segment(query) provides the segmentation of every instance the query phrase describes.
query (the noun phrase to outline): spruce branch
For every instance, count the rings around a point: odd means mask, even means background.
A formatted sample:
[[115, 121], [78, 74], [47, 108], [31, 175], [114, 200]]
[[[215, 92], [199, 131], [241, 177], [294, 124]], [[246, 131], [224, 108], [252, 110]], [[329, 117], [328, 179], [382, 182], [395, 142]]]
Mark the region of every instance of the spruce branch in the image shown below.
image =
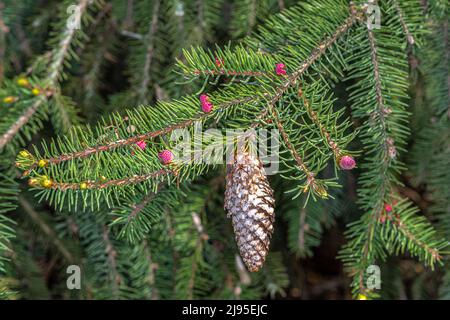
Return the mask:
[[156, 193], [152, 192], [151, 192], [146, 195], [143, 198], [139, 203], [135, 204], [132, 205], [132, 210], [127, 218], [129, 222], [134, 219], [141, 213], [144, 208], [154, 200]]
[[[146, 140], [151, 140], [161, 136], [167, 135], [178, 129], [183, 129], [193, 125], [196, 121], [203, 121], [211, 117], [211, 115], [202, 112], [196, 114], [190, 118], [167, 126], [157, 130], [136, 135], [132, 135], [126, 139], [121, 139], [110, 142], [107, 144], [93, 146], [82, 150], [70, 153], [62, 154], [56, 157], [45, 158], [49, 165], [56, 165], [67, 161], [85, 158], [98, 153], [105, 152], [118, 148], [134, 145], [136, 142]], [[259, 95], [253, 95], [251, 96], [245, 97], [238, 99], [233, 99], [222, 104], [216, 105], [217, 113], [223, 112], [227, 109], [231, 107], [253, 101], [259, 97]], [[34, 162], [27, 167], [27, 172], [38, 167], [39, 161], [43, 159], [36, 158]], [[161, 105], [165, 107], [163, 103]]]
[[306, 250], [305, 249], [305, 235], [307, 226], [305, 222], [306, 221], [306, 217], [307, 211], [305, 207], [304, 207], [300, 209], [299, 220], [299, 227], [297, 241], [299, 250], [302, 251]]
[[343, 24], [339, 26], [335, 32], [329, 37], [319, 44], [316, 48], [307, 59], [303, 61], [298, 69], [287, 77], [287, 81], [284, 82], [281, 86], [276, 89], [276, 92], [273, 96], [268, 102], [269, 106], [273, 106], [277, 103], [290, 87], [297, 83], [298, 79], [303, 75], [308, 68], [312, 65], [325, 53], [327, 49], [337, 41], [339, 37], [347, 31], [355, 22], [356, 18], [356, 14], [352, 9], [350, 17], [346, 18]]
[[401, 217], [397, 215], [396, 217], [394, 214], [393, 221], [394, 223], [400, 232], [412, 243], [417, 246], [421, 248], [426, 252], [432, 257], [431, 261], [434, 262], [434, 261], [439, 262], [442, 260], [442, 257], [439, 250], [435, 247], [431, 247], [426, 243], [418, 238], [413, 232], [409, 230], [407, 225], [402, 221]]
[[386, 116], [384, 98], [382, 91], [382, 86], [378, 61], [378, 56], [375, 37], [372, 30], [367, 29], [367, 36], [370, 47], [370, 51], [375, 89], [375, 94], [376, 108], [372, 114], [372, 118], [376, 117], [381, 127], [381, 142], [384, 147], [384, 158], [379, 166], [381, 181], [378, 182], [375, 203], [371, 204], [370, 209], [372, 211], [365, 231], [366, 235], [361, 254], [359, 258], [360, 264], [357, 268], [357, 275], [358, 293], [368, 296], [370, 296], [364, 284], [366, 268], [376, 258], [371, 255], [371, 248], [377, 229], [377, 224], [385, 202], [386, 196], [390, 191], [390, 184], [388, 172], [390, 163], [389, 152], [391, 146], [387, 131]]
[[[448, 122], [440, 116], [449, 111], [448, 56], [443, 55], [447, 35], [441, 28], [444, 22], [424, 24], [419, 4], [401, 0], [363, 1], [348, 5], [347, 0], [319, 0], [303, 2], [271, 18], [253, 35], [244, 39], [241, 45], [206, 50], [199, 46], [185, 52], [177, 64], [189, 86], [174, 89], [177, 75], [166, 76], [169, 66], [184, 44], [203, 45], [220, 19], [222, 1], [208, 0], [130, 2], [115, 1], [109, 12], [115, 33], [102, 39], [110, 24], [100, 27], [98, 40], [90, 48], [110, 39], [135, 40], [130, 50], [120, 50], [118, 56], [128, 55], [127, 62], [108, 67], [115, 75], [125, 67], [131, 81], [118, 84], [125, 90], [111, 96], [117, 85], [116, 77], [101, 73], [97, 76], [107, 46], [85, 58], [80, 70], [92, 67], [85, 91], [88, 102], [117, 110], [126, 104], [150, 101], [152, 96], [164, 101], [131, 109], [122, 114], [110, 112], [95, 125], [78, 126], [48, 142], [42, 141], [29, 152], [23, 149], [17, 157], [16, 166], [23, 170], [38, 198], [63, 211], [90, 208], [91, 212], [71, 215], [77, 220], [77, 237], [87, 257], [84, 267], [90, 298], [204, 298], [256, 298], [266, 294], [284, 296], [288, 281], [280, 255], [270, 255], [262, 272], [250, 277], [240, 260], [233, 260], [235, 249], [227, 228], [223, 228], [220, 188], [196, 179], [209, 176], [219, 166], [207, 164], [208, 147], [223, 146], [223, 138], [211, 142], [204, 130], [221, 132], [236, 129], [233, 140], [253, 136], [256, 128], [273, 129], [271, 139], [281, 137], [279, 157], [280, 173], [270, 181], [278, 185], [277, 210], [286, 221], [288, 250], [301, 257], [310, 256], [320, 243], [324, 230], [334, 223], [335, 214], [344, 213], [352, 219], [356, 173], [359, 177], [357, 204], [362, 212], [360, 218], [348, 225], [347, 242], [340, 253], [346, 271], [352, 278], [352, 295], [364, 298], [377, 297], [377, 292], [367, 287], [367, 267], [383, 261], [390, 255], [408, 253], [432, 269], [444, 261], [448, 244], [410, 202], [400, 197], [398, 189], [410, 180], [401, 160], [414, 137], [409, 135], [407, 102], [409, 89], [407, 54], [422, 49], [422, 36], [430, 25], [437, 32], [428, 34], [437, 42], [423, 56], [415, 75], [427, 74], [425, 100], [432, 108], [422, 108], [423, 123], [430, 122], [418, 152], [429, 156], [420, 183], [431, 206], [420, 206], [427, 216], [440, 219], [438, 229], [448, 233], [448, 175], [442, 173], [448, 166]], [[0, 89], [0, 101], [14, 108], [9, 115], [16, 121], [38, 98], [44, 101], [13, 136], [29, 138], [49, 115], [56, 128], [70, 124], [74, 102], [61, 95], [62, 89], [78, 93], [76, 78], [62, 87], [66, 62], [80, 55], [78, 34], [74, 33], [52, 87], [45, 85], [49, 71], [34, 79], [57, 58], [54, 53], [64, 43], [56, 36], [51, 54], [45, 54], [30, 69], [30, 87], [5, 84], [11, 91]], [[270, 9], [283, 8], [291, 2], [273, 0], [237, 1], [235, 8], [255, 7], [254, 12], [232, 12], [233, 19], [256, 26]], [[357, 164], [345, 148], [357, 134], [364, 151], [356, 170], [343, 178], [337, 169], [349, 170]], [[379, 4], [382, 14], [382, 29], [368, 29], [364, 10], [371, 4]], [[5, 234], [8, 239], [14, 234], [1, 214], [4, 198], [8, 208], [14, 204], [0, 193], [0, 252]], [[189, 157], [179, 157], [179, 138], [185, 139], [188, 135]], [[348, 89], [353, 122], [344, 117], [348, 111], [341, 85]], [[48, 94], [30, 98], [30, 89], [36, 85]], [[336, 199], [332, 201], [308, 201], [310, 195]], [[185, 92], [196, 92], [201, 87], [201, 92], [169, 101]], [[447, 6], [443, 1], [430, 1], [430, 6]], [[269, 141], [262, 131], [260, 143]], [[0, 124], [0, 133], [11, 127]], [[101, 88], [98, 79], [108, 79]], [[0, 119], [8, 111], [1, 108]], [[335, 187], [344, 184], [342, 193]], [[351, 161], [341, 164], [343, 158]]]
[[405, 20], [403, 11], [399, 4], [397, 0], [393, 0], [394, 5], [396, 10], [402, 27], [407, 40], [409, 46], [410, 45], [411, 46], [415, 44], [415, 40], [412, 34], [410, 33], [409, 28]]
[[30, 119], [35, 113], [38, 109], [46, 100], [45, 98], [38, 98], [30, 107], [26, 109], [24, 113], [9, 127], [9, 129], [0, 136], [0, 150], [2, 150], [12, 139], [19, 131], [22, 127], [28, 123]]
[[149, 29], [147, 34], [145, 38], [146, 50], [145, 61], [143, 71], [143, 76], [139, 91], [138, 92], [139, 97], [137, 102], [140, 104], [147, 103], [147, 92], [149, 87], [150, 77], [150, 69], [152, 62], [154, 54], [155, 40], [154, 38], [158, 28], [158, 19], [160, 7], [160, 1], [156, 0], [153, 6], [152, 13], [152, 18], [149, 25]]
[[[63, 33], [57, 49], [52, 52], [52, 59], [49, 66], [49, 72], [47, 76], [46, 81], [50, 87], [54, 87], [61, 78], [62, 76], [62, 72], [63, 64], [69, 53], [70, 48], [75, 35], [78, 29], [74, 26], [67, 23]], [[74, 15], [74, 20], [81, 21], [83, 15], [87, 9], [90, 1], [88, 0], [79, 0], [78, 5], [78, 9], [75, 16]]]
[[[47, 98], [51, 97], [52, 93], [58, 85], [58, 82], [63, 79], [63, 68], [65, 63], [73, 57], [74, 53], [71, 48], [76, 37], [77, 31], [78, 31], [75, 26], [71, 25], [64, 20], [64, 30], [56, 48], [52, 50], [48, 57], [50, 58], [47, 73], [41, 82], [47, 93]], [[39, 109], [47, 103], [47, 99], [43, 99], [41, 96], [36, 98], [34, 102], [27, 107], [24, 108], [23, 112], [5, 131], [1, 133], [0, 140], [0, 150], [3, 150], [8, 143], [16, 136], [23, 127], [27, 125]], [[88, 0], [79, 0], [77, 14], [75, 19], [81, 23], [84, 14], [86, 14], [88, 7], [93, 4]], [[65, 110], [58, 104], [56, 104], [57, 108], [65, 113]], [[68, 122], [69, 117], [63, 115]], [[103, 2], [99, 0], [95, 2]]]
[[449, 26], [448, 19], [443, 22], [442, 28], [443, 30], [443, 34], [444, 44], [443, 44], [445, 52], [443, 65], [446, 66], [447, 76], [447, 99], [448, 103], [447, 112], [447, 116], [450, 120], [450, 70], [449, 72], [450, 66], [450, 51], [449, 30]]
[[125, 238], [131, 243], [136, 243], [145, 239], [145, 237], [157, 224], [161, 222], [162, 215], [169, 210], [176, 208], [184, 197], [184, 186], [181, 186], [180, 189], [168, 187], [162, 183], [157, 186], [157, 191], [143, 192], [143, 196], [136, 200], [136, 196], [132, 195], [125, 200], [125, 204], [114, 209], [111, 214], [114, 219], [110, 224], [112, 227], [116, 226], [120, 229], [118, 234], [120, 238]]
[[51, 181], [51, 185], [49, 188], [56, 190], [64, 191], [69, 190], [76, 190], [80, 189], [84, 190], [89, 189], [102, 189], [113, 186], [118, 187], [122, 187], [127, 186], [133, 184], [137, 184], [150, 179], [154, 179], [169, 175], [175, 173], [175, 170], [161, 169], [160, 170], [146, 174], [138, 176], [136, 175], [129, 177], [114, 180], [110, 180], [103, 182], [98, 182], [88, 181], [84, 183], [86, 184]]
[[105, 251], [111, 270], [111, 275], [112, 277], [111, 282], [113, 286], [113, 292], [114, 292], [116, 296], [118, 296], [119, 288], [120, 285], [123, 281], [122, 277], [118, 271], [117, 266], [116, 255], [117, 257], [117, 252], [114, 247], [110, 239], [109, 230], [106, 226], [103, 226], [103, 230], [102, 237], [105, 244]]
[[19, 203], [20, 205], [32, 220], [36, 223], [49, 239], [51, 239], [54, 245], [60, 252], [65, 259], [70, 263], [75, 262], [74, 258], [70, 252], [56, 234], [50, 225], [45, 221], [40, 216], [29, 202], [22, 196], [19, 199]]
[[[377, 260], [384, 260], [393, 247], [394, 253], [402, 253], [406, 249], [427, 264], [433, 265], [440, 260], [440, 251], [446, 244], [432, 233], [425, 222], [418, 224], [417, 228], [409, 229], [404, 223], [397, 220], [388, 227], [384, 224], [386, 211], [394, 207], [400, 217], [411, 215], [417, 211], [405, 205], [393, 205], [398, 199], [396, 189], [401, 183], [396, 175], [404, 169], [398, 158], [409, 132], [405, 125], [404, 104], [398, 100], [406, 97], [407, 84], [406, 57], [404, 53], [398, 54], [400, 41], [395, 37], [389, 35], [389, 30], [397, 30], [396, 21], [388, 18], [383, 30], [372, 30], [361, 27], [361, 35], [355, 37], [355, 41], [367, 41], [360, 44], [361, 54], [357, 54], [352, 59], [359, 57], [359, 66], [352, 67], [352, 73], [358, 72], [359, 83], [352, 87], [351, 99], [353, 103], [353, 112], [356, 117], [365, 118], [369, 115], [362, 127], [362, 138], [369, 157], [361, 167], [367, 170], [362, 173], [358, 193], [360, 198], [358, 201], [362, 209], [367, 210], [360, 220], [350, 225], [347, 234], [349, 241], [340, 253], [349, 274], [353, 276], [353, 295], [361, 294], [370, 298], [377, 294], [365, 287], [366, 268]], [[391, 67], [387, 67], [383, 62], [391, 58]], [[370, 84], [364, 84], [362, 79], [371, 79]], [[386, 236], [386, 232], [391, 235], [395, 231], [396, 236]], [[384, 5], [381, 9], [386, 10]]]
[[337, 142], [335, 142], [330, 133], [321, 121], [320, 121], [318, 113], [314, 111], [309, 100], [307, 98], [305, 93], [302, 88], [302, 84], [299, 84], [298, 89], [298, 95], [302, 100], [304, 107], [305, 107], [310, 118], [316, 125], [320, 131], [321, 134], [327, 142], [328, 145], [331, 149], [334, 155], [336, 162], [340, 162], [338, 161], [342, 154], [342, 151]]
[[17, 182], [7, 176], [0, 174], [0, 275], [5, 271], [6, 253], [10, 251], [10, 244], [11, 240], [15, 237], [15, 229], [13, 228], [15, 224], [14, 220], [13, 220], [4, 214], [14, 210], [17, 206], [17, 200], [19, 192], [19, 187]]
[[[105, 144], [98, 144], [99, 138], [92, 144], [94, 140], [79, 129], [70, 137], [66, 137], [66, 145], [62, 144], [63, 140], [58, 141], [59, 148], [72, 151], [56, 153], [55, 144], [51, 144], [50, 148], [43, 146], [46, 156], [32, 156], [34, 162], [30, 164], [28, 159], [23, 159], [19, 157], [17, 163], [19, 167], [26, 169], [25, 176], [35, 170], [40, 171], [40, 163], [44, 163], [44, 170], [50, 179], [49, 190], [58, 190], [62, 191], [83, 189], [92, 190], [102, 190], [109, 187], [129, 186], [138, 182], [148, 181], [154, 187], [152, 179], [161, 176], [153, 174], [160, 168], [152, 168], [147, 165], [146, 173], [142, 174], [142, 170], [131, 173], [124, 178], [123, 174], [119, 175], [119, 163], [131, 161], [129, 156], [125, 159], [118, 159], [124, 155], [118, 150], [122, 147], [130, 146], [144, 140], [153, 140], [157, 137], [170, 133], [176, 129], [189, 128], [198, 120], [204, 121], [212, 117], [207, 113], [193, 114], [180, 122], [160, 121], [168, 116], [163, 114], [168, 110], [174, 110], [181, 109], [185, 114], [185, 107], [193, 107], [193, 97], [188, 97], [182, 100], [168, 103], [163, 102], [159, 103], [158, 110], [146, 108], [139, 109], [154, 119], [164, 110], [159, 120], [158, 129], [142, 133], [145, 126], [155, 128], [144, 121], [142, 115], [130, 112], [126, 118], [135, 120], [139, 122], [125, 121], [115, 116], [113, 126], [116, 139]], [[214, 94], [211, 99], [214, 104], [214, 111], [210, 114], [222, 118], [221, 113], [230, 107], [238, 105], [255, 106], [264, 100], [270, 108], [274, 106], [306, 72], [310, 67], [314, 66], [330, 47], [354, 24], [355, 20], [360, 19], [360, 13], [352, 6], [349, 14], [330, 34], [315, 47], [294, 72], [278, 80], [272, 94], [264, 87], [258, 88], [256, 96], [254, 92], [255, 88], [229, 88], [219, 91], [219, 95], [226, 96], [219, 99]], [[107, 158], [109, 153], [119, 161], [113, 164], [114, 177], [109, 173], [104, 176], [110, 176], [108, 182], [97, 182], [91, 178], [81, 178], [89, 173], [88, 167], [81, 169], [86, 173], [74, 175], [74, 171], [64, 173], [66, 166], [54, 166], [66, 162], [71, 167], [75, 160], [80, 160], [96, 154]], [[325, 196], [325, 187], [317, 184], [315, 178], [307, 174], [307, 185], [312, 185], [314, 193]], [[64, 199], [50, 194], [43, 189], [42, 195], [60, 203]], [[189, 172], [193, 166], [182, 168], [181, 177], [194, 177]], [[128, 130], [136, 124], [145, 125], [137, 130]], [[316, 164], [318, 170], [326, 164], [323, 158], [320, 163]], [[104, 128], [98, 128], [97, 132], [109, 135]], [[57, 175], [69, 176], [69, 179], [60, 179]], [[200, 172], [204, 170], [204, 166], [194, 170]], [[158, 153], [157, 144], [151, 147]], [[111, 172], [110, 168], [103, 168], [104, 172]], [[255, 123], [255, 119], [249, 121], [252, 127]], [[260, 114], [265, 116], [266, 112], [263, 109]], [[84, 149], [75, 152], [81, 145]], [[228, 118], [228, 123], [232, 126], [232, 120]], [[71, 194], [69, 198], [73, 200], [75, 195]], [[69, 181], [75, 177], [77, 182]], [[331, 186], [331, 181], [324, 183]], [[250, 109], [245, 111], [250, 115]], [[120, 139], [123, 135], [128, 137]], [[119, 192], [117, 187], [114, 192]], [[86, 145], [92, 145], [86, 149]], [[87, 200], [87, 194], [83, 199]], [[89, 162], [96, 160], [85, 160]]]
[[311, 172], [308, 168], [299, 154], [290, 141], [289, 137], [285, 130], [284, 131], [283, 125], [279, 117], [278, 112], [273, 106], [269, 106], [270, 112], [281, 135], [286, 146], [290, 151], [296, 162], [298, 167], [305, 175], [307, 179], [307, 184], [305, 188], [304, 192], [311, 189], [312, 190], [322, 197], [326, 197], [327, 194], [323, 186], [318, 183], [315, 178], [315, 173]]

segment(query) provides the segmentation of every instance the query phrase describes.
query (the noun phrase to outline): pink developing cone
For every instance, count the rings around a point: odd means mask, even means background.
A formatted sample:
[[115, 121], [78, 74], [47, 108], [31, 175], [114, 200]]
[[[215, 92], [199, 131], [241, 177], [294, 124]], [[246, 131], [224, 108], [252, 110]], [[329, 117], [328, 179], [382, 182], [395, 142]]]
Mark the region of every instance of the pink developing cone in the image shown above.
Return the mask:
[[140, 141], [136, 142], [136, 144], [141, 150], [145, 150], [146, 146], [146, 142], [142, 140], [143, 141]]
[[200, 94], [200, 101], [202, 104], [205, 103], [209, 102], [209, 98], [206, 94], [202, 94], [201, 96]]
[[285, 75], [286, 73], [285, 66], [286, 65], [282, 63], [278, 63], [277, 65], [276, 63], [275, 70], [277, 75]]
[[201, 106], [203, 112], [207, 113], [211, 112], [213, 108], [213, 104], [209, 101], [209, 97], [207, 95], [203, 94], [199, 96], [201, 97], [200, 98]]
[[158, 157], [163, 165], [165, 165], [171, 163], [174, 158], [174, 157], [173, 153], [169, 150], [164, 150], [158, 154]]
[[341, 169], [346, 170], [352, 170], [356, 165], [356, 163], [353, 157], [347, 155], [342, 157], [341, 158], [339, 162], [339, 166], [340, 164]]

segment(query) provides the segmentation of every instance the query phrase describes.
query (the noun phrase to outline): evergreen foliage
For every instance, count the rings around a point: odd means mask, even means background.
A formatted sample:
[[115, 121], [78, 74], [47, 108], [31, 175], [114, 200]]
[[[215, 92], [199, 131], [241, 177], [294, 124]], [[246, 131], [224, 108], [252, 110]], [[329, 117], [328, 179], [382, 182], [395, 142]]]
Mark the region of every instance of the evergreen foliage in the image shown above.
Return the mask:
[[[332, 232], [346, 232], [332, 258], [338, 258], [351, 282], [344, 298], [398, 298], [403, 282], [397, 266], [403, 258], [425, 270], [415, 286], [421, 289], [423, 278], [439, 269], [445, 273], [438, 291], [441, 297], [450, 298], [450, 272], [447, 259], [450, 230], [450, 166], [448, 1], [438, 0], [426, 2], [401, 0], [357, 1], [333, 0], [296, 1], [270, 0], [255, 1], [175, 0], [129, 1], [103, 0], [49, 1], [41, 11], [32, 2], [0, 1], [0, 298], [167, 299], [243, 299], [297, 297], [299, 265], [316, 258]], [[268, 129], [279, 138], [279, 173], [269, 179], [276, 193], [276, 228], [269, 255], [261, 272], [249, 273], [239, 256], [223, 206], [225, 163], [198, 162], [215, 147], [223, 145], [226, 129], [236, 129], [231, 141], [254, 136], [261, 145], [272, 138], [253, 134], [257, 129]], [[83, 272], [83, 289], [74, 293], [64, 289], [67, 264], [79, 264]], [[368, 287], [370, 266], [381, 266], [383, 277], [381, 290]], [[50, 287], [42, 280], [41, 264], [48, 265], [57, 285]], [[382, 15], [380, 28], [370, 24], [373, 13]], [[164, 151], [175, 157], [166, 163], [160, 153]]]

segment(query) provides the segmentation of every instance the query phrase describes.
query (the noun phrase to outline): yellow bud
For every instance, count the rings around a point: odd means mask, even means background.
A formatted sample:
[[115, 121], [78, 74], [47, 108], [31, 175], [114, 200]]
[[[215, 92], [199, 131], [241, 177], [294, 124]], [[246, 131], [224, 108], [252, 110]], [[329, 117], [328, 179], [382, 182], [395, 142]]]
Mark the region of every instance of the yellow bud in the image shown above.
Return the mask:
[[35, 185], [38, 183], [38, 179], [34, 178], [30, 178], [28, 181], [28, 185], [30, 186], [34, 186]]
[[367, 296], [362, 294], [359, 294], [357, 298], [359, 300], [368, 300]]
[[37, 88], [33, 88], [32, 90], [32, 94], [36, 96], [40, 94], [40, 90]]
[[8, 96], [4, 98], [3, 101], [5, 103], [12, 103], [16, 101], [17, 101], [17, 97], [13, 96]]
[[52, 185], [52, 180], [45, 176], [43, 176], [40, 181], [41, 185], [42, 186], [46, 188], [50, 188]]
[[88, 186], [86, 182], [81, 182], [79, 186], [81, 190], [84, 190], [88, 188]]
[[19, 152], [19, 155], [22, 157], [27, 158], [31, 157], [31, 155], [27, 150], [23, 150]]
[[100, 181], [102, 182], [104, 182], [108, 179], [104, 176], [100, 176]]
[[29, 85], [29, 83], [27, 79], [25, 78], [20, 78], [17, 80], [17, 84], [20, 86], [25, 87]]
[[325, 187], [321, 185], [315, 185], [314, 188], [315, 192], [322, 198], [327, 198], [328, 196], [328, 195], [327, 191]]
[[44, 167], [48, 164], [48, 160], [42, 159], [38, 161], [38, 166], [42, 168]]

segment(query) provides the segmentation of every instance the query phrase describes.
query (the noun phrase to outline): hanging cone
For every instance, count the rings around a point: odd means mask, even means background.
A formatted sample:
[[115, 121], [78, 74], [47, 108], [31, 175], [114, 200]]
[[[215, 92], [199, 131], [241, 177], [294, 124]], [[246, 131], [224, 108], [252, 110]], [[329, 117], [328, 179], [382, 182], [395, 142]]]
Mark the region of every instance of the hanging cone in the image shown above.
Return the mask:
[[256, 156], [246, 152], [240, 152], [236, 157], [234, 163], [227, 168], [226, 186], [224, 206], [227, 211], [227, 216], [231, 217], [236, 241], [242, 258], [248, 270], [252, 272], [258, 271], [263, 265], [269, 249], [270, 240], [273, 232], [273, 224], [275, 219], [273, 191], [270, 186], [266, 177], [262, 163]]

